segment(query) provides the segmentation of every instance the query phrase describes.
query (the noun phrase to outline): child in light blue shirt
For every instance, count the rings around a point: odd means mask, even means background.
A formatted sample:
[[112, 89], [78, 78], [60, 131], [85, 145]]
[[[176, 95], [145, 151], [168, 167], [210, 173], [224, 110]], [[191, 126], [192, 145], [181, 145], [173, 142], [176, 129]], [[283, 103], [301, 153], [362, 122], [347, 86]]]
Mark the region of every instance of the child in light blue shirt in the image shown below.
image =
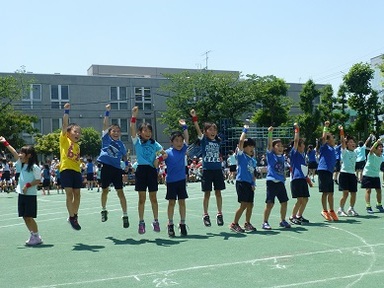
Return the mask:
[[367, 214], [368, 213], [372, 215], [373, 211], [371, 207], [370, 200], [371, 189], [376, 189], [376, 197], [377, 203], [376, 207], [379, 211], [383, 213], [384, 209], [381, 202], [382, 200], [381, 188], [380, 177], [380, 168], [382, 161], [383, 144], [379, 138], [372, 146], [369, 153], [367, 158], [367, 162], [364, 168], [363, 173], [362, 183], [361, 187], [366, 189], [365, 197]]

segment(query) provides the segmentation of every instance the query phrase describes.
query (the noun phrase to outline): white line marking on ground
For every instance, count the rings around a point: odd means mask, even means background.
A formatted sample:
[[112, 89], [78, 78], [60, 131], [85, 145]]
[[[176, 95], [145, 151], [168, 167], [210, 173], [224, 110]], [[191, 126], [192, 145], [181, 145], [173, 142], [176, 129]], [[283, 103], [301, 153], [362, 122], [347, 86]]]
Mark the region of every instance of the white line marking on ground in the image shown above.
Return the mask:
[[[167, 275], [173, 273], [207, 269], [225, 267], [239, 265], [249, 264], [253, 265], [258, 262], [262, 262], [280, 259], [284, 259], [296, 257], [311, 256], [323, 254], [331, 254], [340, 251], [349, 251], [361, 248], [370, 247], [370, 248], [384, 246], [384, 243], [376, 243], [378, 244], [371, 245], [367, 244], [362, 246], [341, 248], [324, 250], [318, 251], [284, 255], [267, 257], [263, 258], [258, 258], [250, 260], [223, 263], [188, 267], [177, 269], [143, 273], [141, 274], [125, 275], [115, 277], [94, 279], [90, 280], [74, 282], [60, 283], [39, 286], [35, 286], [32, 288], [51, 288], [67, 286], [80, 285], [88, 284], [118, 280], [132, 278], [138, 281], [144, 277], [158, 275]], [[314, 280], [300, 283], [295, 283], [279, 286], [273, 286], [274, 288], [287, 287], [292, 287], [296, 285], [304, 285], [314, 283], [320, 283], [340, 279], [347, 279], [367, 275], [382, 273], [384, 273], [383, 269], [378, 271], [367, 271], [360, 273], [331, 278]]]

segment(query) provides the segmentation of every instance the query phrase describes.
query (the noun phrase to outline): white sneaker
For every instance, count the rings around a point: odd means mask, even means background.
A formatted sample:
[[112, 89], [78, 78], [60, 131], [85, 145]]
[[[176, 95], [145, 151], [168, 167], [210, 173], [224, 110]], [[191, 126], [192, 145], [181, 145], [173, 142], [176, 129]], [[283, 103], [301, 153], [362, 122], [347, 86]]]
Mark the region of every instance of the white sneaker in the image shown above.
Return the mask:
[[34, 246], [42, 244], [43, 242], [40, 236], [38, 235], [32, 235], [31, 233], [30, 239], [26, 241], [26, 245], [29, 246]]
[[354, 216], [352, 217], [359, 216], [359, 214], [353, 209], [355, 208], [350, 208], [347, 210], [347, 214], [350, 216]]
[[344, 210], [339, 208], [337, 212], [337, 215], [343, 217], [344, 217], [348, 216], [345, 212]]

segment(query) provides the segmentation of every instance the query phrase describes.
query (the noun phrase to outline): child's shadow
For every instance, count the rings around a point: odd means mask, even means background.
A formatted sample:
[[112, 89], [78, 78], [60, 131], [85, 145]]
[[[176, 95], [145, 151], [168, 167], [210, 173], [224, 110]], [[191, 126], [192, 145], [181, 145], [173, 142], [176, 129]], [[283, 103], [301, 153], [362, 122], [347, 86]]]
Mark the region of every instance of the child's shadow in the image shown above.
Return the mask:
[[153, 243], [159, 246], [164, 247], [170, 247], [174, 245], [177, 245], [186, 241], [187, 240], [179, 240], [174, 238], [170, 239], [156, 238], [155, 240], [143, 239], [137, 240], [130, 238], [128, 238], [124, 240], [120, 240], [115, 238], [111, 236], [105, 238], [112, 241], [113, 241], [115, 245], [139, 245], [147, 243]]
[[89, 245], [81, 243], [78, 243], [74, 245], [72, 250], [75, 251], [86, 251], [95, 252], [99, 252], [100, 249], [104, 249], [105, 247], [106, 246], [98, 245]]
[[207, 236], [212, 237], [223, 237], [223, 240], [229, 240], [231, 238], [244, 238], [248, 236], [244, 233], [226, 232], [220, 232], [219, 234], [211, 233], [207, 233]]

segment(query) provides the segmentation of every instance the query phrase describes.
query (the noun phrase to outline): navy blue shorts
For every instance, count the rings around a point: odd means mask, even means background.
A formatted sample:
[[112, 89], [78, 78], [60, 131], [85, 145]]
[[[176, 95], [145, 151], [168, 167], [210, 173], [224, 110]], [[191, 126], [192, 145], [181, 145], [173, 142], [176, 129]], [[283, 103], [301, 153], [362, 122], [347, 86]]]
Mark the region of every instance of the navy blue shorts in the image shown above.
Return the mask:
[[18, 197], [18, 211], [19, 217], [29, 217], [36, 218], [37, 216], [37, 196], [35, 195], [29, 195], [19, 194]]
[[215, 191], [218, 190], [224, 190], [225, 188], [224, 176], [222, 171], [221, 169], [219, 170], [203, 170], [202, 180], [201, 184], [201, 188], [203, 192], [210, 191], [212, 191], [212, 185], [213, 183], [213, 188]]
[[102, 189], [108, 188], [111, 183], [113, 184], [115, 189], [122, 189], [123, 187], [122, 174], [122, 170], [121, 168], [117, 168], [113, 166], [105, 164], [104, 163], [101, 169], [101, 179]]
[[355, 166], [355, 170], [363, 170], [366, 163], [365, 159], [364, 161], [362, 161], [356, 162]]
[[382, 189], [381, 188], [380, 177], [374, 177], [364, 176], [362, 177], [361, 188]]
[[300, 178], [302, 179], [295, 179], [291, 181], [290, 185], [292, 198], [306, 197], [310, 197], [308, 185], [307, 181], [308, 180]]
[[266, 185], [267, 189], [266, 194], [266, 199], [265, 203], [275, 203], [275, 198], [277, 197], [280, 203], [283, 203], [288, 201], [289, 199], [287, 195], [287, 193], [285, 185], [283, 182], [276, 182], [269, 180], [267, 180]]
[[334, 188], [333, 173], [330, 172], [325, 170], [318, 170], [319, 191], [319, 192], [324, 193], [332, 193], [334, 192]]
[[236, 190], [238, 197], [238, 201], [239, 203], [244, 202], [252, 203], [254, 202], [254, 198], [255, 192], [254, 194], [254, 189], [252, 189], [252, 185], [248, 182], [242, 181], [236, 181]]
[[154, 192], [158, 191], [158, 176], [156, 168], [152, 167], [148, 165], [139, 165], [136, 170], [135, 173], [135, 190], [139, 192], [148, 190], [150, 192]]
[[338, 179], [339, 185], [339, 191], [357, 192], [357, 178], [355, 174], [348, 173], [344, 172], [340, 172], [339, 177], [339, 181]]
[[61, 186], [64, 188], [68, 188], [81, 189], [83, 186], [83, 181], [82, 174], [79, 172], [72, 170], [68, 169], [60, 172]]
[[167, 189], [165, 200], [175, 200], [179, 199], [180, 200], [188, 198], [188, 195], [186, 189], [186, 180], [180, 180], [182, 181], [178, 181], [169, 183], [168, 182], [166, 183]]

